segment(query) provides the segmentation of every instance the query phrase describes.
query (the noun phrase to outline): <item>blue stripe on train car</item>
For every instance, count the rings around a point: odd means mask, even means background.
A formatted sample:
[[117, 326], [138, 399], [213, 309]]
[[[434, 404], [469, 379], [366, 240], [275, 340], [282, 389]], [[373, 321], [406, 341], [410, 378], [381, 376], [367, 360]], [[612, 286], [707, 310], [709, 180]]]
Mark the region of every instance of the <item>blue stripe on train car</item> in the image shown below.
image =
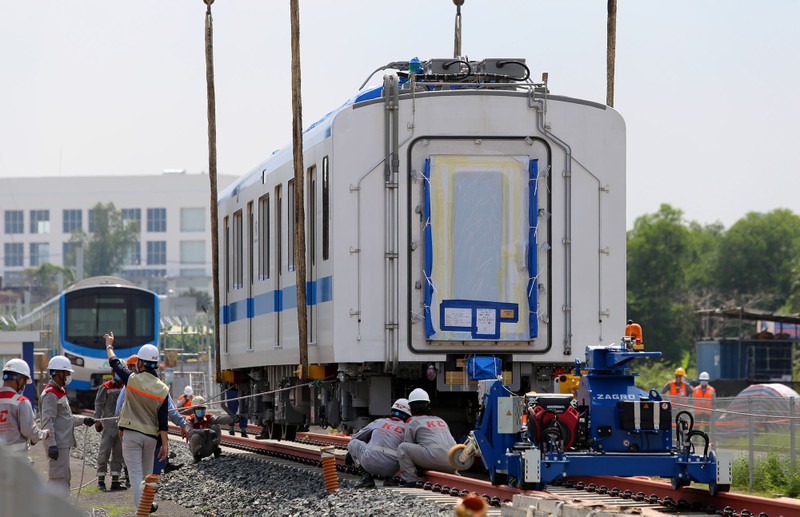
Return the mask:
[[[282, 290], [276, 290], [263, 293], [222, 307], [222, 324], [228, 324], [242, 319], [251, 318], [285, 310], [297, 308], [297, 295], [296, 286], [292, 285]], [[306, 299], [308, 305], [315, 305], [332, 300], [332, 276], [328, 276], [306, 284]]]

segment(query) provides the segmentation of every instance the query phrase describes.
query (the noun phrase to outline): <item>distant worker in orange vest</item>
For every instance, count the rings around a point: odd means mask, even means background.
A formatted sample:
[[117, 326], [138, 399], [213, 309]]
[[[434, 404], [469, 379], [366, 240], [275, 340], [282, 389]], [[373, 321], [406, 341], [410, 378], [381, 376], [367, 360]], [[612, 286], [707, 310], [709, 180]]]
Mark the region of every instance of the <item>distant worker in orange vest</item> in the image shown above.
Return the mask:
[[668, 393], [672, 396], [688, 397], [692, 397], [694, 393], [691, 385], [686, 380], [686, 373], [684, 368], [680, 367], [675, 370], [675, 379], [670, 381], [665, 384], [660, 393]]
[[709, 421], [710, 412], [716, 393], [715, 388], [709, 385], [710, 378], [708, 373], [704, 371], [700, 374], [698, 379], [701, 384], [694, 388], [694, 395], [696, 408], [698, 408], [695, 412], [695, 418], [705, 422]]
[[643, 350], [643, 334], [641, 326], [633, 321], [629, 319], [626, 326], [624, 335], [631, 338], [634, 344], [634, 350]]
[[188, 407], [192, 407], [192, 400], [194, 397], [193, 393], [193, 389], [191, 385], [187, 385], [184, 389], [184, 393], [178, 398], [177, 405], [179, 408]]

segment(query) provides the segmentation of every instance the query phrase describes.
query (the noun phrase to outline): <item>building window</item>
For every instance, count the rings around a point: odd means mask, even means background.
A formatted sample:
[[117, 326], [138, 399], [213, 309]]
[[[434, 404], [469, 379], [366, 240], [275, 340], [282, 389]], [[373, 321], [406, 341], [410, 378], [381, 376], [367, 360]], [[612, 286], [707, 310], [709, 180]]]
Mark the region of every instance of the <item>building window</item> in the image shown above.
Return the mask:
[[124, 265], [129, 266], [137, 266], [141, 264], [141, 247], [140, 242], [136, 242], [129, 245], [128, 253], [127, 253], [124, 261]]
[[189, 240], [180, 242], [180, 264], [205, 264], [205, 255], [206, 245], [204, 240]]
[[287, 263], [287, 270], [291, 272], [295, 270], [295, 232], [296, 218], [297, 216], [295, 206], [295, 187], [294, 180], [290, 180], [288, 183], [287, 194], [287, 246], [288, 250]]
[[260, 246], [258, 268], [259, 279], [264, 280], [269, 278], [270, 264], [270, 207], [269, 194], [259, 197], [259, 215], [259, 238]]
[[322, 250], [323, 260], [329, 260], [330, 227], [329, 219], [330, 205], [329, 172], [329, 164], [328, 157], [324, 156], [322, 164]]
[[121, 219], [124, 225], [136, 224], [140, 232], [142, 227], [141, 222], [141, 209], [137, 208], [122, 208], [121, 211]]
[[193, 277], [195, 278], [200, 277], [206, 277], [207, 275], [206, 270], [202, 268], [188, 268], [184, 269], [180, 269], [180, 277]]
[[166, 208], [147, 208], [147, 232], [166, 232], [167, 221], [166, 220]]
[[78, 250], [80, 246], [80, 243], [74, 242], [64, 242], [62, 245], [62, 263], [64, 267], [76, 267], [77, 263]]
[[233, 276], [232, 282], [235, 289], [243, 287], [243, 212], [240, 210], [235, 212], [233, 217], [232, 240], [232, 268], [231, 272]]
[[24, 247], [23, 243], [4, 243], [4, 263], [6, 267], [20, 267], [24, 265], [23, 261]]
[[166, 265], [166, 241], [147, 241], [147, 265]]
[[24, 214], [22, 210], [5, 210], [5, 234], [20, 234], [24, 233]]
[[205, 231], [205, 207], [198, 207], [194, 208], [190, 207], [191, 208], [181, 208], [180, 213], [181, 232], [201, 232]]
[[30, 243], [30, 266], [32, 267], [39, 266], [49, 261], [49, 243]]
[[82, 210], [78, 209], [65, 209], [63, 212], [63, 233], [67, 233], [80, 232], [82, 229]]
[[49, 210], [30, 210], [30, 234], [44, 234], [49, 233]]

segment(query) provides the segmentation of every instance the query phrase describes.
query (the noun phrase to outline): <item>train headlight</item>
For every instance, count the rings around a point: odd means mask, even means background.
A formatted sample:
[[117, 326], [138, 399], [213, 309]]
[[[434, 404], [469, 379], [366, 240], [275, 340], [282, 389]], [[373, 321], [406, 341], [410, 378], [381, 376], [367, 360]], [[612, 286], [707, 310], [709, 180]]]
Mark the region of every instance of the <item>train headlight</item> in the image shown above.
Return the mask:
[[72, 354], [68, 353], [65, 352], [65, 357], [70, 360], [71, 364], [81, 367], [83, 367], [85, 363], [83, 358]]

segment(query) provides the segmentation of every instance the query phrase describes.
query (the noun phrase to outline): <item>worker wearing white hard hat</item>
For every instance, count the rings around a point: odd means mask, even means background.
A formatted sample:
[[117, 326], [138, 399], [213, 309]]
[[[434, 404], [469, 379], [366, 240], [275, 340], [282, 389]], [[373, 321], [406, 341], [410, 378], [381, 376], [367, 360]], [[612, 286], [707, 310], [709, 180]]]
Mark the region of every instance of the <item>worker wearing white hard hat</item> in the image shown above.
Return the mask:
[[189, 415], [186, 419], [189, 426], [189, 444], [195, 463], [213, 454], [216, 459], [221, 455], [221, 425], [228, 425], [234, 421], [233, 417], [226, 415], [218, 416], [208, 412], [205, 398], [201, 396], [195, 396], [192, 401], [193, 414]]
[[716, 396], [716, 392], [715, 388], [709, 385], [710, 377], [708, 373], [704, 371], [698, 376], [699, 385], [694, 388], [693, 393], [695, 401], [695, 411], [694, 413], [695, 419], [701, 428], [705, 426], [709, 423], [711, 410]]
[[[158, 458], [163, 461], [168, 456], [169, 446], [167, 435], [168, 425], [168, 404], [169, 388], [156, 374], [160, 357], [158, 348], [151, 344], [142, 345], [137, 354], [137, 374], [128, 370], [114, 354], [113, 348], [114, 336], [112, 331], [104, 335], [110, 365], [126, 385], [126, 394], [120, 413], [118, 426], [122, 434], [123, 455], [130, 479], [135, 507], [139, 506], [144, 476], [151, 473], [153, 469], [155, 449], [160, 440], [160, 450]], [[154, 504], [150, 511], [155, 511], [158, 506]]]
[[411, 392], [408, 398], [412, 416], [407, 423], [403, 442], [398, 447], [398, 461], [403, 482], [407, 485], [414, 484], [418, 480], [417, 468], [449, 472], [455, 471], [448, 458], [449, 451], [456, 443], [450, 432], [449, 426], [443, 419], [432, 414], [430, 408], [430, 398], [427, 392], [420, 387]]
[[28, 448], [28, 443], [34, 444], [49, 437], [50, 431], [40, 429], [35, 422], [35, 418], [31, 403], [22, 393], [26, 385], [32, 383], [29, 365], [23, 359], [11, 359], [4, 365], [2, 373], [3, 379], [3, 384], [0, 388], [0, 413], [3, 417], [0, 421], [0, 446], [16, 453], [24, 454]]
[[192, 400], [194, 396], [193, 389], [191, 385], [185, 386], [182, 396], [181, 394], [177, 401], [177, 406], [182, 408], [185, 407], [192, 407]]
[[53, 356], [48, 363], [48, 369], [50, 380], [40, 396], [40, 400], [42, 415], [42, 427], [50, 432], [50, 436], [46, 440], [49, 461], [48, 478], [48, 488], [54, 492], [66, 495], [70, 490], [71, 474], [70, 467], [69, 450], [76, 445], [74, 434], [74, 426], [82, 423], [88, 426], [95, 424], [95, 420], [90, 417], [73, 416], [67, 394], [66, 386], [71, 383], [73, 370], [69, 359], [63, 356]]
[[354, 488], [370, 488], [376, 486], [372, 476], [376, 475], [385, 477], [384, 486], [391, 486], [393, 482], [392, 477], [399, 470], [397, 447], [403, 442], [406, 428], [405, 422], [411, 417], [411, 410], [407, 399], [402, 398], [396, 400], [391, 407], [389, 417], [375, 420], [354, 434], [348, 444], [348, 457], [361, 469], [362, 477]]

